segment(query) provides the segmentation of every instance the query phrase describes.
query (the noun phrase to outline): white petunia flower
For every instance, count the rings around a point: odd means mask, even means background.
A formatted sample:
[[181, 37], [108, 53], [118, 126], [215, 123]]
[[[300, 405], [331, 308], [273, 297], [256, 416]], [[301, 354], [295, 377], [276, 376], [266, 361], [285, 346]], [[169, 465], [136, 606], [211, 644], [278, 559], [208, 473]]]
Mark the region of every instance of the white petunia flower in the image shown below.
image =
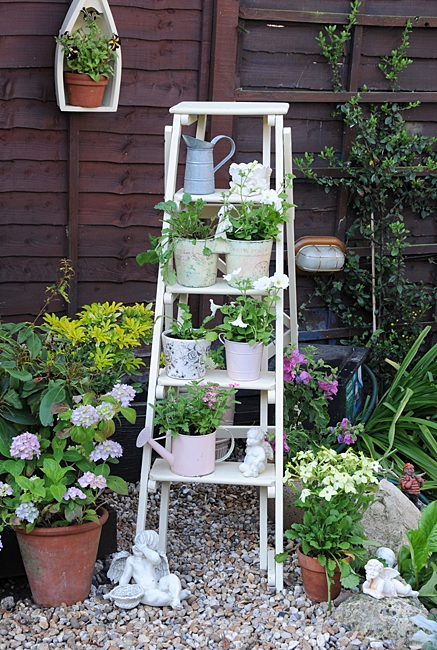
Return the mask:
[[276, 272], [270, 279], [271, 283], [271, 285], [276, 287], [280, 289], [287, 289], [289, 285], [289, 279], [287, 275]]
[[245, 328], [249, 325], [243, 322], [241, 316], [241, 312], [238, 317], [235, 321], [230, 322], [230, 324], [236, 327], [240, 327]]
[[271, 278], [266, 277], [268, 276], [263, 276], [253, 282], [253, 289], [257, 291], [266, 291], [271, 285]]
[[220, 309], [221, 306], [214, 303], [213, 299], [210, 299], [210, 309], [213, 316], [215, 316], [217, 310], [221, 310]]
[[225, 281], [230, 282], [234, 280], [241, 272], [241, 267], [239, 267], [231, 272], [231, 273], [224, 275], [223, 277]]
[[271, 189], [264, 191], [261, 193], [260, 202], [261, 203], [269, 205], [274, 205], [275, 210], [280, 211], [282, 207], [282, 202], [278, 195], [276, 191]]

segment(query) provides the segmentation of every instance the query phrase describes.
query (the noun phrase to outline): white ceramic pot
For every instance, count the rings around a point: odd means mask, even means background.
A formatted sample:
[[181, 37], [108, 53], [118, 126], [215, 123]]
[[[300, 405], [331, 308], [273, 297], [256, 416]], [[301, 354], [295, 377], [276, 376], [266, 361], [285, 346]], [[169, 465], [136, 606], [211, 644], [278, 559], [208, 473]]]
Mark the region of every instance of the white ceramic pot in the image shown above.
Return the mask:
[[174, 252], [175, 268], [178, 283], [184, 286], [191, 287], [206, 287], [214, 285], [216, 281], [217, 275], [218, 253], [212, 253], [208, 256], [203, 253], [205, 247], [212, 249], [214, 245], [214, 240], [199, 240], [195, 243], [191, 240], [180, 239], [175, 242]]
[[162, 332], [162, 346], [165, 359], [167, 375], [172, 378], [190, 380], [203, 378], [206, 373], [206, 365], [205, 360], [209, 353], [211, 342], [205, 339], [195, 340], [184, 340], [171, 337], [169, 330]]
[[[240, 279], [250, 278], [253, 281], [265, 276], [269, 276], [269, 269], [273, 240], [254, 241], [236, 240], [228, 240], [229, 248], [229, 252], [225, 254], [227, 275], [241, 267], [241, 271], [238, 277]], [[235, 282], [229, 281], [230, 286], [237, 286]]]
[[229, 379], [241, 381], [252, 381], [258, 379], [260, 376], [261, 363], [264, 346], [261, 342], [252, 346], [248, 344], [249, 343], [229, 341], [220, 335], [220, 340], [224, 343], [226, 355], [226, 374]]

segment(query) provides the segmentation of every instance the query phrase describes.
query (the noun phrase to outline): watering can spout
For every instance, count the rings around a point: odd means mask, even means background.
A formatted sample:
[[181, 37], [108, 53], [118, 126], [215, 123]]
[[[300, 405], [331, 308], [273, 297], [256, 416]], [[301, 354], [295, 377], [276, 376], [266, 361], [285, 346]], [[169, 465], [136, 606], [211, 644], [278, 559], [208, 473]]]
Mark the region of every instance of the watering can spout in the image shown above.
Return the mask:
[[171, 467], [174, 463], [174, 455], [166, 449], [154, 439], [152, 438], [151, 433], [150, 427], [145, 427], [138, 435], [136, 442], [136, 447], [141, 447], [145, 444], [149, 444], [162, 458], [168, 462]]

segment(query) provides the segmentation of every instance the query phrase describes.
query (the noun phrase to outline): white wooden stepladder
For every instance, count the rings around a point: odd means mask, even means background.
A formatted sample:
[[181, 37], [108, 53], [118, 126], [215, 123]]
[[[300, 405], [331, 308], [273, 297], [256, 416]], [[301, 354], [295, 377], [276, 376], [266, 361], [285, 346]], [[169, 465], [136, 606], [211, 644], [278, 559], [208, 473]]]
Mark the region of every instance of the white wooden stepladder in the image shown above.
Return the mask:
[[[201, 477], [183, 477], [172, 473], [166, 461], [158, 457], [151, 468], [151, 446], [144, 444], [141, 476], [137, 533], [145, 529], [148, 493], [155, 490], [157, 482], [162, 484], [161, 493], [159, 534], [161, 550], [166, 549], [170, 486], [172, 482], [203, 483], [258, 486], [260, 497], [260, 568], [268, 571], [268, 582], [279, 590], [283, 589], [283, 565], [274, 561], [274, 554], [283, 552], [283, 370], [282, 355], [284, 344], [284, 328], [287, 328], [287, 340], [297, 341], [296, 299], [294, 253], [294, 209], [290, 208], [287, 229], [288, 257], [288, 273], [290, 280], [290, 318], [284, 314], [283, 291], [276, 305], [276, 339], [274, 345], [264, 350], [261, 375], [259, 380], [238, 383], [239, 389], [258, 390], [260, 397], [260, 425], [263, 429], [275, 432], [275, 462], [268, 465], [265, 471], [256, 478], [245, 478], [238, 469], [239, 463], [226, 461], [216, 465], [214, 473]], [[176, 183], [182, 127], [197, 123], [196, 138], [205, 139], [207, 117], [211, 115], [262, 117], [263, 165], [271, 166], [272, 132], [274, 128], [275, 174], [276, 190], [281, 188], [285, 173], [292, 173], [291, 129], [283, 127], [283, 116], [287, 113], [289, 105], [285, 103], [233, 102], [183, 102], [171, 108], [174, 124], [165, 129], [165, 200], [181, 201], [183, 190], [176, 191]], [[153, 430], [154, 411], [150, 405], [163, 398], [168, 386], [183, 387], [186, 381], [169, 378], [159, 366], [161, 347], [161, 333], [168, 324], [166, 317], [172, 316], [175, 298], [186, 304], [191, 294], [223, 295], [239, 295], [239, 290], [231, 287], [221, 278], [210, 288], [193, 288], [165, 284], [159, 271], [157, 286], [154, 332], [153, 336], [145, 426]], [[267, 519], [267, 498], [275, 498], [275, 549], [268, 549]], [[276, 241], [276, 271], [283, 274], [284, 262], [284, 239], [282, 229]], [[229, 381], [224, 370], [207, 371], [204, 382], [212, 381], [227, 386]], [[214, 194], [201, 196], [209, 206], [221, 206], [223, 189], [217, 189]], [[249, 426], [226, 426], [236, 437], [245, 437]], [[271, 349], [276, 350], [277, 358], [274, 371], [268, 371], [268, 360]], [[268, 404], [275, 404], [275, 426], [268, 425]], [[289, 195], [289, 203], [293, 203], [292, 186], [287, 191]], [[219, 270], [224, 271], [226, 265], [219, 259]]]

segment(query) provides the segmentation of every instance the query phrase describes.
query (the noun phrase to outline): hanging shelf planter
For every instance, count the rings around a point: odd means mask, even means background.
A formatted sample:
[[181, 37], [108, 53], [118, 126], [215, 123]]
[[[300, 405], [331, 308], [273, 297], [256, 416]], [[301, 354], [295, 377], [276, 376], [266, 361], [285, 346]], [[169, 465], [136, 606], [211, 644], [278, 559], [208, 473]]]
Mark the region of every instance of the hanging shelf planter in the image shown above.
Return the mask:
[[[102, 102], [100, 106], [91, 108], [72, 105], [69, 100], [68, 93], [65, 86], [64, 72], [70, 72], [61, 45], [57, 42], [55, 54], [55, 83], [57, 102], [61, 111], [82, 112], [117, 112], [120, 91], [122, 64], [121, 48], [117, 48], [117, 56], [113, 62], [114, 74], [109, 77], [104, 93]], [[107, 0], [73, 0], [60, 30], [59, 35], [77, 30], [85, 24], [82, 15], [82, 9], [94, 9], [100, 14], [99, 23], [100, 31], [109, 37], [118, 32]]]

